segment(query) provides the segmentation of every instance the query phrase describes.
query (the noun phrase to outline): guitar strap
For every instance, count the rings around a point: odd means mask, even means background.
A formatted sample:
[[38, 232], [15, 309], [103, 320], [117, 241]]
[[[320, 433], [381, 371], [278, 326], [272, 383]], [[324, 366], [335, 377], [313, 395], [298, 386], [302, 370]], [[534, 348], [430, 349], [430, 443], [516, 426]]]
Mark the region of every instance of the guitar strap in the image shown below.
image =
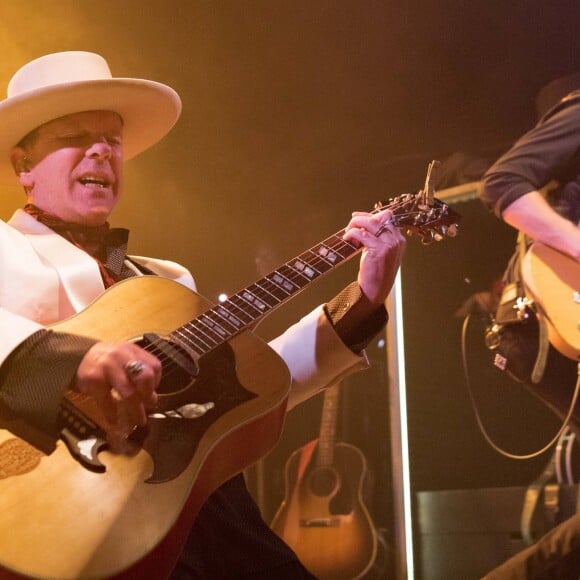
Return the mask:
[[[537, 307], [533, 309], [538, 322], [538, 352], [534, 366], [531, 375], [531, 381], [535, 384], [539, 383], [543, 376], [546, 367], [549, 348], [549, 342], [548, 338], [547, 325], [541, 312], [540, 312]], [[520, 231], [518, 237], [519, 266], [521, 266], [523, 259], [528, 247], [526, 236]], [[518, 276], [521, 277], [518, 268]], [[519, 283], [523, 286], [520, 278]]]
[[[158, 275], [150, 269], [136, 261], [129, 256], [125, 254], [124, 259], [125, 264], [128, 269], [132, 269], [135, 273], [133, 275], [137, 274], [148, 275]], [[132, 275], [130, 274], [127, 276], [129, 277]]]
[[[492, 326], [487, 329], [486, 341], [489, 348], [493, 350], [498, 347], [501, 342], [501, 327], [520, 324], [524, 324], [533, 315], [538, 323], [538, 348], [531, 374], [531, 381], [535, 384], [540, 383], [545, 371], [549, 350], [549, 345], [547, 325], [543, 315], [532, 299], [527, 296], [521, 273], [521, 264], [529, 246], [527, 237], [520, 232], [517, 239], [517, 248], [504, 275], [504, 286], [498, 307], [495, 314]], [[503, 370], [506, 360], [500, 363], [494, 363]]]

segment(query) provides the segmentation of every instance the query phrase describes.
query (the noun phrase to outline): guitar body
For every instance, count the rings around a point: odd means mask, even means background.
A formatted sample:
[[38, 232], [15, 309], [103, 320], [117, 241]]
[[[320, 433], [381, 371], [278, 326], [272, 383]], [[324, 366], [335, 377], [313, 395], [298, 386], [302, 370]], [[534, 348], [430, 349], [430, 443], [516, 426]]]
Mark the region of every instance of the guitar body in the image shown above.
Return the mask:
[[[253, 333], [244, 330], [216, 353], [199, 360], [199, 373], [190, 387], [175, 394], [168, 388], [160, 398], [160, 407], [170, 409], [174, 403], [213, 401], [215, 407], [198, 419], [149, 419], [150, 429], [141, 448], [131, 456], [102, 451], [97, 459], [107, 468], [104, 473], [93, 472], [74, 459], [60, 440], [54, 453], [45, 456], [7, 430], [0, 430], [0, 577], [71, 578], [149, 578], [153, 569], [156, 579], [168, 576], [176, 561], [195, 516], [205, 499], [222, 483], [267, 453], [278, 440], [283, 423], [289, 386], [289, 371], [275, 352]], [[131, 278], [112, 287], [85, 311], [56, 325], [55, 329], [103, 340], [137, 340], [148, 332], [164, 336], [213, 305], [180, 284], [158, 277]]]
[[570, 257], [548, 246], [536, 242], [531, 245], [522, 262], [522, 273], [526, 290], [537, 305], [546, 322], [550, 343], [565, 356], [574, 360], [580, 360], [580, 265]]
[[286, 496], [272, 522], [271, 528], [291, 546], [307, 569], [320, 580], [331, 579], [335, 580], [360, 578], [370, 569], [376, 557], [377, 541], [373, 523], [362, 499], [362, 488], [367, 469], [364, 455], [354, 446], [344, 443], [336, 443], [334, 447], [334, 459], [332, 467], [318, 467], [310, 458], [318, 441], [312, 441], [303, 448], [294, 452], [286, 463]]

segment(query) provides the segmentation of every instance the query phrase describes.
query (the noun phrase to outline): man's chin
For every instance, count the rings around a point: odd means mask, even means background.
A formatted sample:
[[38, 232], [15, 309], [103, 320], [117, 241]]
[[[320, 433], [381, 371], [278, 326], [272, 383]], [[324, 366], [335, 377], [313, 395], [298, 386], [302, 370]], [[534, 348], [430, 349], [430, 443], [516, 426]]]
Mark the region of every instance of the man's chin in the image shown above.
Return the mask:
[[97, 227], [102, 225], [106, 223], [111, 213], [112, 209], [107, 207], [107, 208], [100, 207], [102, 208], [92, 208], [91, 211], [85, 212], [78, 216], [77, 223], [87, 226], [92, 227]]

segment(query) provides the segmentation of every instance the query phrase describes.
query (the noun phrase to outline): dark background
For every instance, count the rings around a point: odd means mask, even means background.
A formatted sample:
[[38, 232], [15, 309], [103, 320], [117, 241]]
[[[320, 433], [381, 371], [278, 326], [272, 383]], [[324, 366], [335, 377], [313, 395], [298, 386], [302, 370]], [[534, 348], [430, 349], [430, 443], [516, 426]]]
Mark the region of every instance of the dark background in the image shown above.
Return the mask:
[[[577, 0], [330, 1], [247, 1], [103, 0], [98, 3], [30, 0], [25, 4], [0, 7], [0, 79], [3, 86], [20, 65], [47, 52], [75, 49], [93, 50], [106, 57], [115, 76], [151, 78], [174, 86], [185, 104], [181, 121], [164, 141], [128, 164], [124, 197], [112, 224], [132, 227], [131, 253], [171, 258], [189, 266], [196, 275], [200, 292], [211, 299], [244, 286], [345, 225], [353, 209], [370, 209], [377, 200], [421, 188], [430, 159], [444, 161], [445, 187], [478, 178], [479, 172], [535, 121], [534, 98], [540, 87], [557, 76], [580, 69]], [[453, 314], [474, 292], [485, 291], [500, 274], [514, 242], [514, 233], [486, 211], [477, 199], [455, 206], [463, 216], [459, 237], [431, 247], [409, 242], [403, 273], [412, 485], [415, 491], [528, 484], [537, 474], [548, 457], [522, 463], [502, 458], [485, 443], [475, 424], [461, 365], [461, 319]], [[375, 482], [370, 501], [379, 525], [389, 524], [389, 464], [388, 387], [385, 349], [377, 342], [368, 350], [375, 367], [345, 384], [340, 436], [361, 447], [369, 459]], [[512, 451], [528, 452], [545, 442], [559, 426], [534, 400], [492, 368], [481, 343], [482, 321], [470, 324], [470, 379], [491, 434]], [[318, 434], [320, 403], [319, 397], [290, 414], [281, 446], [263, 463], [265, 494], [261, 504], [269, 519], [283, 494], [283, 465], [290, 452]], [[356, 273], [356, 264], [349, 264], [272, 316], [259, 331], [267, 338], [340, 289]], [[5, 188], [0, 207], [4, 219], [24, 200], [18, 189]], [[451, 169], [457, 158], [472, 162]]]

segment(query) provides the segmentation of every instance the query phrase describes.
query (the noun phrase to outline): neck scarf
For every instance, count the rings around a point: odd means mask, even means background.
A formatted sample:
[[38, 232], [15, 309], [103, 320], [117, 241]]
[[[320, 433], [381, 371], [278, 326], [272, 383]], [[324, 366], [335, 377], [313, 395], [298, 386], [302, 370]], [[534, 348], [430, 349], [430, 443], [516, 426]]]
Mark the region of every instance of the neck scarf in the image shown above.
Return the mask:
[[123, 249], [123, 258], [126, 249], [127, 235], [126, 233], [120, 241], [118, 233], [127, 230], [112, 230], [107, 222], [100, 226], [87, 226], [66, 222], [60, 218], [50, 214], [32, 204], [28, 204], [22, 209], [41, 223], [45, 225], [77, 247], [85, 251], [95, 259], [98, 265], [105, 287], [109, 287], [121, 279], [121, 271], [117, 272], [106, 264], [109, 254], [113, 253], [118, 254], [118, 250]]

